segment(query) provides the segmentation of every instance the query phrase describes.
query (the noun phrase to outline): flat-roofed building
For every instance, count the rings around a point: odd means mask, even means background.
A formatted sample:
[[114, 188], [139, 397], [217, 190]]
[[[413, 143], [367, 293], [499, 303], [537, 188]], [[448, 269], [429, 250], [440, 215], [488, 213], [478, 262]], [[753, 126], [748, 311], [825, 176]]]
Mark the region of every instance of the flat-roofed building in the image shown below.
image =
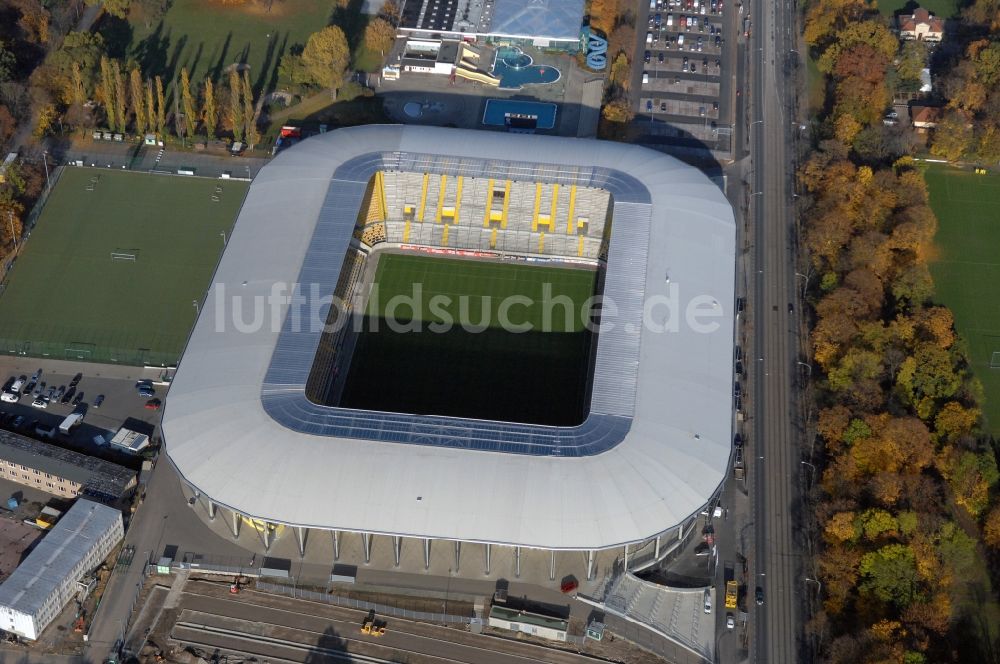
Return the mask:
[[83, 495], [106, 501], [116, 501], [136, 485], [136, 473], [128, 468], [94, 457], [72, 451], [6, 431], [0, 431], [0, 478], [63, 497], [71, 498]]
[[124, 536], [122, 516], [120, 511], [93, 501], [80, 499], [68, 511], [0, 587], [0, 628], [29, 640], [36, 640], [41, 632], [53, 621], [78, 590], [77, 582], [101, 563]]

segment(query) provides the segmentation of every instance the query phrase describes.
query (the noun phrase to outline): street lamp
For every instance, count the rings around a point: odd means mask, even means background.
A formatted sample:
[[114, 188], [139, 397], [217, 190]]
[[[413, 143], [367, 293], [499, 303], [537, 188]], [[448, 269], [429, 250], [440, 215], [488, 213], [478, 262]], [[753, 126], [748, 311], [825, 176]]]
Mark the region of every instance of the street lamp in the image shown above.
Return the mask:
[[806, 577], [805, 576], [804, 581], [809, 582], [813, 582], [817, 583], [818, 587], [818, 594], [822, 595], [822, 586], [821, 582], [816, 579]]
[[45, 170], [46, 178], [46, 192], [50, 191], [50, 186], [49, 173], [47, 165], [47, 150], [43, 150], [43, 162]]
[[199, 305], [197, 300], [192, 300], [192, 304], [195, 309], [197, 318], [200, 314]]
[[799, 366], [805, 367], [808, 371], [808, 374], [811, 378], [811, 365], [800, 361], [795, 362]]
[[11, 235], [14, 244], [14, 248], [15, 254], [17, 251], [17, 239], [16, 234], [14, 230], [13, 217], [13, 209], [8, 210], [9, 215], [9, 219]]

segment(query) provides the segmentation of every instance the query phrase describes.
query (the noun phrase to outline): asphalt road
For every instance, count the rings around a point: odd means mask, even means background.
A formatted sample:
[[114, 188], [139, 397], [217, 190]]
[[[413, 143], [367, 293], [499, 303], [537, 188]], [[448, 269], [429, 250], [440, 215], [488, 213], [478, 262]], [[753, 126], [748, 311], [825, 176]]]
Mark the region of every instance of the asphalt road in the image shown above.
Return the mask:
[[764, 605], [754, 607], [755, 636], [751, 652], [755, 661], [782, 664], [800, 660], [799, 642], [803, 578], [799, 546], [795, 539], [796, 505], [802, 467], [799, 456], [796, 399], [794, 383], [798, 357], [798, 318], [801, 304], [796, 301], [796, 264], [794, 216], [792, 206], [794, 175], [795, 79], [788, 65], [796, 60], [795, 6], [793, 0], [752, 0], [753, 25], [751, 48], [751, 152], [753, 163], [751, 201], [754, 223], [754, 276], [752, 306], [754, 321], [753, 368], [753, 467], [751, 491], [756, 532], [752, 572], [755, 585], [763, 589]]

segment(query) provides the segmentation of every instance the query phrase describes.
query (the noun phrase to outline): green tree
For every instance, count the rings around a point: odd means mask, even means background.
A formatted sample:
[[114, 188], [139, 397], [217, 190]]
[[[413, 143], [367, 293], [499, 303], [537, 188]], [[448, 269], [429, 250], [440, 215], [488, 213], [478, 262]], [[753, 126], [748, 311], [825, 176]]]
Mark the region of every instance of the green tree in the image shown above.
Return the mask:
[[[64, 39], [60, 47], [49, 55], [43, 63], [36, 68], [31, 77], [32, 82], [48, 90], [61, 102], [68, 105], [74, 103], [74, 99], [78, 94], [78, 88], [83, 87], [85, 97], [97, 84], [100, 67], [100, 61], [105, 49], [105, 43], [100, 34], [85, 32], [69, 32]], [[74, 70], [79, 70], [79, 86], [74, 75]]]
[[16, 63], [16, 59], [13, 53], [7, 49], [3, 41], [4, 40], [0, 40], [0, 83], [6, 82], [12, 77]]
[[955, 495], [955, 501], [969, 512], [972, 517], [977, 518], [988, 508], [990, 491], [1000, 478], [1000, 472], [997, 467], [996, 460], [991, 451], [976, 453], [969, 450], [953, 455], [946, 463], [943, 471]]
[[312, 81], [319, 86], [334, 90], [342, 85], [347, 68], [350, 61], [350, 50], [343, 30], [337, 26], [329, 26], [318, 32], [312, 34], [309, 38], [302, 54], [302, 61]]
[[859, 569], [861, 577], [860, 589], [886, 602], [893, 602], [898, 608], [904, 608], [911, 604], [918, 596], [918, 577], [914, 552], [910, 547], [902, 544], [888, 544], [875, 551], [864, 554], [861, 559]]
[[218, 121], [217, 109], [214, 90], [214, 86], [210, 78], [206, 78], [204, 85], [204, 123], [208, 140], [214, 140], [216, 137], [216, 128]]
[[311, 85], [313, 82], [300, 54], [290, 53], [283, 56], [279, 64], [278, 71], [279, 77], [284, 80], [296, 85]]
[[190, 88], [189, 74], [187, 68], [183, 67], [181, 71], [181, 103], [184, 116], [185, 130], [187, 135], [193, 137], [195, 132], [197, 118], [196, 114], [195, 103]]
[[900, 80], [907, 82], [911, 88], [915, 85], [919, 86], [922, 69], [926, 68], [927, 56], [926, 42], [918, 40], [912, 40], [904, 42], [896, 65], [896, 71]]

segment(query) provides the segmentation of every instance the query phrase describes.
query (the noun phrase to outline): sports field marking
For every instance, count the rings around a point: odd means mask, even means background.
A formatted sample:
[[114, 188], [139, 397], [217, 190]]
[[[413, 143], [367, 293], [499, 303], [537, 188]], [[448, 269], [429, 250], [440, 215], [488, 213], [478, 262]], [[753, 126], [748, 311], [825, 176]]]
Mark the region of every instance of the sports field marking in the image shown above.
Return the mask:
[[[231, 229], [249, 184], [233, 180], [220, 185], [217, 180], [66, 166], [47, 202], [0, 299], [0, 349], [1, 353], [131, 364], [173, 364], [178, 361], [197, 311], [191, 302], [200, 302], [209, 288], [211, 275], [224, 249], [218, 235]], [[206, 199], [219, 185], [226, 193], [217, 205]], [[86, 189], [98, 177], [97, 189]]]

